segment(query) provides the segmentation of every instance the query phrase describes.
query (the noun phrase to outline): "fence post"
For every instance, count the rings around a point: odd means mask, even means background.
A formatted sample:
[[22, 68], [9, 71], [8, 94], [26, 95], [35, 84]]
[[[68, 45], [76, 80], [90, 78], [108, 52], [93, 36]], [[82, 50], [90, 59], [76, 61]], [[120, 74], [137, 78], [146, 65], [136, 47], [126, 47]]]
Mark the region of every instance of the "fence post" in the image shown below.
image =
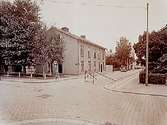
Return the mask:
[[31, 71], [30, 77], [32, 80], [32, 73]]
[[87, 71], [85, 71], [84, 78], [86, 82], [87, 79]]
[[94, 72], [93, 75], [93, 83], [94, 85], [94, 80], [95, 76], [94, 78]]
[[19, 79], [20, 77], [20, 71], [19, 73]]

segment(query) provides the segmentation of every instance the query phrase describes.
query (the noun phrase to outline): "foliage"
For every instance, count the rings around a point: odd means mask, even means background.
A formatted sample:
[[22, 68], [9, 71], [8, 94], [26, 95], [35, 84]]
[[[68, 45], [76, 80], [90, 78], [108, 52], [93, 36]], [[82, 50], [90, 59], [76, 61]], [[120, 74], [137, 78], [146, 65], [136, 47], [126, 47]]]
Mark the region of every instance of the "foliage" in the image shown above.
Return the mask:
[[31, 63], [32, 63], [32, 49], [34, 45], [33, 44], [36, 39], [36, 37], [35, 39], [37, 33], [40, 28], [39, 17], [39, 9], [37, 5], [33, 2], [30, 0], [16, 0], [12, 3], [4, 1], [2, 1], [0, 3], [0, 43], [1, 52], [2, 63], [8, 65], [15, 65], [19, 63], [23, 65], [27, 65]]
[[38, 34], [38, 40], [33, 44], [35, 45], [33, 51], [35, 62], [35, 64], [41, 64], [43, 65], [47, 63], [45, 62], [53, 63], [55, 61], [59, 62], [60, 64], [63, 60], [63, 54], [64, 46], [63, 39], [59, 37], [61, 36], [58, 34], [50, 34], [50, 30], [47, 30], [46, 26], [43, 27], [45, 28], [42, 28]]
[[166, 65], [167, 63], [167, 53], [165, 54], [163, 54], [163, 56], [159, 58], [159, 62], [160, 61], [162, 65]]
[[45, 27], [39, 31], [37, 37], [36, 37], [37, 39], [34, 43], [34, 47], [32, 53], [33, 53], [34, 63], [35, 64], [40, 64], [44, 65], [47, 61], [48, 60], [48, 56], [47, 54], [48, 48], [47, 44], [48, 44], [46, 40], [46, 27]]
[[163, 74], [167, 73], [167, 54], [163, 54], [163, 56], [159, 58], [158, 63], [156, 66], [152, 71], [152, 72], [157, 73], [165, 73]]
[[43, 69], [43, 75], [45, 79], [45, 69], [44, 67], [48, 62], [50, 65], [51, 66], [55, 60], [56, 61], [59, 63], [62, 63], [63, 59], [63, 55], [64, 45], [63, 39], [60, 36], [60, 35], [50, 31], [53, 31], [51, 30], [52, 29], [48, 30], [47, 30], [46, 26], [43, 26], [43, 27], [38, 34], [37, 38], [39, 39], [33, 44], [35, 45], [33, 49], [33, 56], [35, 61], [34, 64], [37, 65], [42, 65]]
[[64, 44], [63, 38], [61, 38], [60, 34], [56, 33], [53, 27], [51, 27], [47, 32], [47, 42], [49, 43], [48, 47], [49, 45], [48, 56], [51, 64], [52, 63], [55, 61], [61, 64], [63, 61]]
[[[151, 73], [150, 73], [148, 77], [148, 79], [149, 83], [154, 84], [166, 84], [166, 75], [165, 74], [153, 73], [155, 74]], [[145, 75], [146, 77], [145, 71], [141, 71], [139, 75], [139, 82], [141, 83], [145, 83]]]
[[113, 65], [113, 68], [120, 68], [122, 66], [127, 66], [129, 64], [133, 63], [134, 59], [134, 56], [132, 54], [132, 50], [130, 42], [124, 37], [121, 37], [119, 42], [117, 42], [116, 51], [115, 53], [110, 55], [107, 57], [106, 58], [106, 64], [109, 65]]
[[[167, 67], [167, 63], [163, 63], [163, 61], [164, 60], [167, 60], [166, 58], [167, 58], [164, 54], [167, 54], [167, 27], [166, 27], [162, 29], [156, 32], [157, 31], [154, 31], [150, 33], [149, 34], [149, 61], [151, 65], [148, 66], [153, 67], [152, 69], [151, 67], [151, 71], [155, 72], [159, 72], [157, 71], [164, 67]], [[146, 33], [145, 31], [143, 35], [139, 35], [139, 39], [138, 43], [135, 44], [134, 47], [135, 52], [137, 57], [138, 57], [138, 62], [142, 62], [145, 63], [146, 44]], [[162, 58], [160, 57], [163, 57], [163, 59]], [[163, 64], [163, 67], [162, 65]]]
[[121, 67], [121, 63], [119, 61], [115, 56], [116, 55], [112, 55], [107, 57], [106, 58], [106, 65], [113, 65], [113, 68], [120, 68]]
[[115, 57], [120, 63], [121, 65], [125, 66], [129, 65], [127, 64], [130, 63], [133, 59], [131, 55], [131, 49], [132, 51], [131, 44], [126, 38], [122, 37], [121, 37], [119, 42], [117, 44], [116, 50]]

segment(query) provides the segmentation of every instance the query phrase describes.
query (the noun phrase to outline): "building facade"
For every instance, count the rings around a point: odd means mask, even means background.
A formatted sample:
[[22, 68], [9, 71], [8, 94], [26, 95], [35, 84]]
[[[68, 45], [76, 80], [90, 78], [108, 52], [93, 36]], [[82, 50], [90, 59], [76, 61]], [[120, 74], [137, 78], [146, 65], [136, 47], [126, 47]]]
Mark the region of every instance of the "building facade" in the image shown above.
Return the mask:
[[64, 42], [64, 53], [63, 51], [64, 60], [62, 64], [58, 64], [58, 71], [59, 73], [68, 74], [83, 74], [86, 72], [84, 71], [91, 72], [101, 72], [105, 71], [105, 48], [89, 41], [90, 40], [87, 40], [85, 36], [80, 36], [80, 37], [70, 33], [68, 28], [66, 27], [61, 28], [63, 29], [59, 29], [55, 27], [53, 27], [48, 30], [48, 34], [55, 32], [60, 35]]

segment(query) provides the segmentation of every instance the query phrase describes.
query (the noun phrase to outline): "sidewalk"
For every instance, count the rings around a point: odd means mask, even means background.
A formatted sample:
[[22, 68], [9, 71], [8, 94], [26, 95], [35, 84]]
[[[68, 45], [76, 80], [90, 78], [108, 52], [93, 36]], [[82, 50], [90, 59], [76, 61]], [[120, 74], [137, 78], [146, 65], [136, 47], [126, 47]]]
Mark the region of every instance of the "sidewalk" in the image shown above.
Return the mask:
[[114, 83], [114, 84], [105, 85], [104, 88], [107, 90], [114, 92], [127, 93], [132, 94], [147, 95], [154, 96], [158, 96], [167, 97], [167, 86], [165, 85], [160, 85], [150, 84], [147, 86], [143, 85], [145, 84], [140, 84], [138, 78], [138, 74], [127, 78]]
[[[77, 79], [83, 79], [84, 81], [84, 74], [82, 75], [67, 75], [60, 78], [56, 79], [53, 77], [47, 77], [47, 79], [43, 79], [42, 77], [40, 78], [33, 77], [32, 79], [29, 77], [14, 77], [8, 76], [10, 77], [5, 76], [3, 77], [2, 75], [1, 80], [1, 81], [14, 82], [29, 83], [50, 83], [64, 80]], [[116, 72], [110, 72], [96, 73], [96, 76], [98, 76], [97, 80], [95, 82], [97, 81], [101, 83], [103, 83], [104, 81], [105, 84], [110, 82], [114, 82], [123, 78], [126, 76], [133, 75], [133, 73], [134, 71], [128, 71], [129, 74], [123, 73], [119, 71], [114, 71]], [[122, 75], [120, 78], [119, 74], [122, 73]], [[137, 71], [137, 70], [135, 71], [136, 73]], [[103, 75], [98, 75], [101, 74]]]
[[80, 120], [68, 119], [61, 119], [53, 118], [50, 118], [46, 119], [41, 119], [27, 120], [17, 122], [10, 124], [13, 125], [102, 125], [102, 123], [98, 123], [87, 121]]
[[14, 82], [29, 83], [50, 83], [59, 81], [64, 80], [68, 80], [81, 78], [81, 76], [77, 75], [79, 76], [72, 76], [64, 77], [56, 79], [54, 78], [50, 78], [46, 79], [38, 78], [33, 77], [32, 79], [30, 78], [20, 78], [16, 77], [18, 78], [14, 77], [1, 77], [1, 81]]

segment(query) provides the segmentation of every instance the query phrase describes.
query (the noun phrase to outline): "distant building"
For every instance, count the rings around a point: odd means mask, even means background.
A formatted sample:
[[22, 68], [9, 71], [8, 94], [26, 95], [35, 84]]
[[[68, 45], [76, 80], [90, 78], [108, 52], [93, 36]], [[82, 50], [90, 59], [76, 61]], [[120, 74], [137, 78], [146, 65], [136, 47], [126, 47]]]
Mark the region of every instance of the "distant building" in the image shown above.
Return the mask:
[[48, 31], [48, 34], [50, 34], [53, 32], [55, 32], [60, 35], [64, 42], [64, 60], [62, 64], [57, 64], [57, 70], [59, 73], [68, 74], [84, 74], [85, 71], [92, 72], [103, 72], [105, 69], [105, 48], [101, 46], [91, 42], [88, 40], [87, 40], [85, 35], [80, 36], [80, 37], [70, 33], [68, 28], [66, 27], [59, 29], [55, 27], [51, 27]]

